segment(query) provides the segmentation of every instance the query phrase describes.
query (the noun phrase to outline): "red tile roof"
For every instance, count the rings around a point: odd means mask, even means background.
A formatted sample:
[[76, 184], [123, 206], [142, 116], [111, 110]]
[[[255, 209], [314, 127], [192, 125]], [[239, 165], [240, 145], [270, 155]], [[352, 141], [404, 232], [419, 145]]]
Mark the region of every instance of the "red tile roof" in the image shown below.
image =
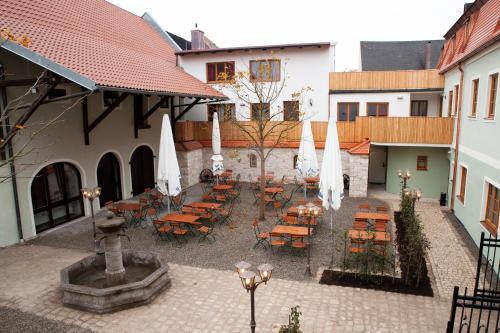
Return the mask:
[[187, 96], [225, 98], [222, 94], [177, 67], [176, 62], [175, 50], [146, 20], [103, 0], [82, 0], [78, 1], [58, 0], [1, 0], [0, 29], [7, 29], [17, 36], [25, 34], [31, 39], [30, 50], [95, 82], [96, 87], [119, 88]]
[[500, 39], [500, 0], [475, 0], [479, 5], [472, 7], [470, 12], [466, 12], [452, 28], [447, 34], [447, 39], [437, 67], [440, 72], [445, 72], [453, 67], [460, 61], [467, 59]]
[[363, 142], [360, 143], [348, 149], [348, 151], [350, 154], [359, 155], [369, 155], [370, 149], [370, 140], [368, 139], [364, 139]]

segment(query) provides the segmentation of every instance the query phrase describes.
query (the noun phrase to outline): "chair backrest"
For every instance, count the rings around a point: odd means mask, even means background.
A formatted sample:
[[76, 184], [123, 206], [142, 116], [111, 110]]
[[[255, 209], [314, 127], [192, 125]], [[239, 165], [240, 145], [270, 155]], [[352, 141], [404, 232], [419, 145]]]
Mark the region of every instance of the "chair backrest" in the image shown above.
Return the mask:
[[376, 209], [377, 212], [388, 212], [388, 208], [384, 206], [377, 206]]
[[367, 222], [361, 221], [354, 221], [352, 227], [354, 228], [352, 229], [361, 230], [366, 230], [367, 228]]
[[298, 218], [296, 216], [284, 215], [283, 217], [283, 221], [288, 224], [298, 224]]
[[145, 213], [147, 217], [148, 216], [153, 216], [157, 215], [157, 212], [155, 208], [151, 207], [152, 208], [148, 208]]
[[357, 207], [361, 210], [370, 210], [371, 208], [370, 204], [364, 203], [361, 204]]
[[269, 233], [270, 237], [281, 238], [284, 236], [280, 233], [272, 232]]
[[280, 201], [275, 201], [273, 204], [275, 209], [281, 209], [282, 207], [282, 202]]
[[193, 212], [193, 208], [191, 206], [185, 205], [183, 205], [181, 211], [184, 213], [191, 213]]

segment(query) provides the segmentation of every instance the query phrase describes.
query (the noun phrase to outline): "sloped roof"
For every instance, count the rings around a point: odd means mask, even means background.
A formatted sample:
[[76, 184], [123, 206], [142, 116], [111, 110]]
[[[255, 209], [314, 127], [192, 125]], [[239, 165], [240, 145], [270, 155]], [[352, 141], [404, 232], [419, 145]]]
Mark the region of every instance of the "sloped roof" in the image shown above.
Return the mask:
[[219, 48], [209, 48], [203, 49], [185, 50], [176, 52], [176, 54], [181, 55], [190, 55], [194, 54], [196, 55], [200, 54], [213, 53], [218, 53], [227, 52], [229, 53], [239, 51], [246, 51], [261, 50], [265, 51], [270, 50], [296, 48], [302, 49], [309, 48], [320, 48], [328, 46], [328, 47], [332, 44], [328, 42], [320, 42], [316, 43], [309, 43], [287, 44], [266, 45], [258, 46], [246, 46]]
[[427, 42], [431, 42], [431, 68], [435, 68], [440, 55], [444, 40], [424, 40], [420, 41], [360, 41], [361, 55], [361, 61], [362, 71], [380, 71], [403, 70], [421, 70], [425, 69], [425, 50]]
[[186, 39], [168, 31], [165, 32], [175, 41], [175, 43], [183, 50], [190, 50], [191, 48], [191, 41], [186, 40]]
[[467, 59], [483, 49], [496, 42], [500, 39], [500, 0], [477, 0], [459, 19], [446, 34], [447, 39], [440, 59], [437, 67], [440, 72], [444, 72], [450, 69], [460, 61]]
[[176, 65], [175, 51], [166, 38], [144, 19], [103, 0], [86, 0], [78, 1], [56, 0], [3, 0], [1, 4], [0, 29], [9, 29], [15, 36], [27, 35], [32, 41], [28, 49], [13, 43], [4, 43], [2, 47], [22, 56], [43, 66], [52, 63], [56, 65], [50, 69], [67, 78], [83, 85], [90, 89], [123, 89], [156, 93], [161, 94], [211, 98], [225, 98], [222, 94], [185, 72]]

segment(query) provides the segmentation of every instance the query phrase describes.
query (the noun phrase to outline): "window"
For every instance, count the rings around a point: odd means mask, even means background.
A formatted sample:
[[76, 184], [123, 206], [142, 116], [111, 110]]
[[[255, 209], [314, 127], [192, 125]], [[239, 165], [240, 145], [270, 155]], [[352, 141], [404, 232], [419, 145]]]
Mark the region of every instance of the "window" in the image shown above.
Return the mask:
[[253, 121], [257, 121], [262, 119], [269, 120], [270, 118], [270, 104], [268, 103], [251, 103], [251, 120]]
[[223, 103], [219, 104], [207, 104], [208, 121], [213, 121], [213, 113], [216, 112], [218, 113], [218, 118], [220, 122], [223, 121], [228, 121], [235, 120], [235, 104], [233, 103]]
[[233, 80], [235, 71], [235, 62], [216, 62], [214, 63], [206, 63], [207, 81], [209, 83], [215, 83], [228, 81]]
[[411, 111], [410, 115], [413, 116], [427, 116], [428, 102], [427, 100], [415, 100], [411, 101]]
[[283, 119], [286, 121], [299, 121], [300, 114], [299, 105], [299, 101], [284, 101], [283, 104]]
[[274, 59], [268, 60], [250, 60], [250, 76], [251, 80], [258, 81], [280, 81], [280, 60]]
[[493, 235], [497, 235], [498, 226], [499, 222], [500, 206], [500, 190], [491, 184], [488, 183], [486, 202], [485, 220], [484, 222], [485, 226], [489, 232]]
[[427, 171], [428, 169], [428, 157], [426, 156], [417, 156], [417, 168], [415, 168], [419, 171]]
[[254, 154], [250, 154], [249, 156], [249, 160], [250, 168], [257, 168], [257, 156]]
[[479, 79], [476, 79], [472, 81], [472, 99], [471, 97], [472, 102], [470, 116], [472, 117], [476, 117], [477, 109], [478, 88], [479, 84]]
[[66, 89], [62, 88], [64, 89], [54, 89], [49, 93], [47, 97], [49, 101], [50, 100], [56, 98], [58, 98], [66, 96]]
[[457, 196], [459, 200], [463, 203], [464, 203], [465, 199], [466, 184], [467, 176], [467, 168], [463, 166], [461, 166], [461, 174], [460, 191], [458, 196]]
[[459, 85], [455, 85], [454, 90], [454, 101], [453, 116], [456, 116], [458, 112], [458, 107], [459, 89]]
[[298, 156], [299, 155], [294, 155], [293, 160], [293, 169], [295, 170], [297, 166]]
[[119, 92], [115, 91], [104, 91], [103, 94], [103, 103], [106, 108], [110, 106], [118, 100], [119, 96]]
[[490, 74], [489, 85], [488, 105], [487, 118], [489, 119], [493, 119], [495, 115], [495, 109], [498, 81], [498, 73], [496, 73], [491, 75]]
[[453, 92], [451, 89], [448, 94], [448, 117], [451, 117], [452, 115], [453, 96]]
[[355, 102], [344, 102], [340, 103], [340, 101], [337, 105], [337, 121], [350, 121], [348, 122], [355, 121], [355, 120], [358, 115], [359, 107], [359, 103]]
[[367, 103], [367, 114], [368, 116], [385, 117], [388, 115], [388, 111], [389, 103]]

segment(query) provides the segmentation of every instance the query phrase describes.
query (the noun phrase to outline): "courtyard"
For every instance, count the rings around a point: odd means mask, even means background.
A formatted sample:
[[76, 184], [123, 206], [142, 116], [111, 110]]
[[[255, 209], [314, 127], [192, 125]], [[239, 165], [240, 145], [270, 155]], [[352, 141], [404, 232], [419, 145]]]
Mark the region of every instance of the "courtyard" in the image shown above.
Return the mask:
[[[93, 252], [92, 229], [89, 218], [73, 222], [46, 233], [27, 243], [1, 250], [0, 265], [4, 268], [0, 273], [0, 279], [4, 281], [0, 294], [0, 310], [7, 323], [21, 316], [29, 317], [34, 327], [47, 327], [47, 331], [83, 332], [87, 329], [98, 332], [243, 332], [248, 330], [250, 306], [247, 293], [243, 290], [233, 264], [244, 259], [254, 266], [269, 262], [274, 268], [272, 281], [256, 291], [256, 316], [258, 332], [278, 332], [279, 325], [288, 323], [289, 308], [298, 304], [302, 313], [301, 328], [304, 332], [439, 332], [444, 331], [449, 313], [452, 285], [471, 286], [475, 272], [473, 255], [452, 219], [433, 201], [419, 202], [417, 212], [422, 214], [426, 231], [431, 239], [429, 262], [434, 297], [417, 296], [366, 289], [322, 285], [318, 283], [321, 272], [330, 264], [332, 244], [327, 219], [319, 224], [313, 240], [311, 255], [312, 279], [305, 275], [306, 255], [301, 253], [267, 250], [261, 247], [254, 249], [255, 237], [251, 227], [255, 210], [248, 184], [242, 184], [241, 203], [236, 204], [232, 224], [216, 226], [214, 232], [215, 242], [198, 242], [197, 237], [190, 237], [187, 243], [180, 246], [174, 241], [158, 241], [151, 226], [127, 228], [126, 232], [131, 241], [123, 240], [124, 248], [154, 251], [169, 264], [172, 286], [148, 305], [105, 315], [92, 314], [63, 307], [59, 288], [59, 270]], [[384, 204], [392, 209], [397, 208], [397, 199], [380, 191], [374, 191], [368, 199], [344, 198], [341, 209], [333, 213], [334, 228], [348, 229], [359, 203]], [[276, 223], [274, 209], [268, 207], [266, 211], [267, 218], [259, 227], [267, 231]], [[202, 191], [200, 185], [188, 189], [187, 203], [201, 199]], [[335, 251], [334, 264], [338, 264], [341, 254]], [[451, 256], [461, 259], [456, 261], [447, 260]], [[19, 310], [15, 315], [6, 315]]]

